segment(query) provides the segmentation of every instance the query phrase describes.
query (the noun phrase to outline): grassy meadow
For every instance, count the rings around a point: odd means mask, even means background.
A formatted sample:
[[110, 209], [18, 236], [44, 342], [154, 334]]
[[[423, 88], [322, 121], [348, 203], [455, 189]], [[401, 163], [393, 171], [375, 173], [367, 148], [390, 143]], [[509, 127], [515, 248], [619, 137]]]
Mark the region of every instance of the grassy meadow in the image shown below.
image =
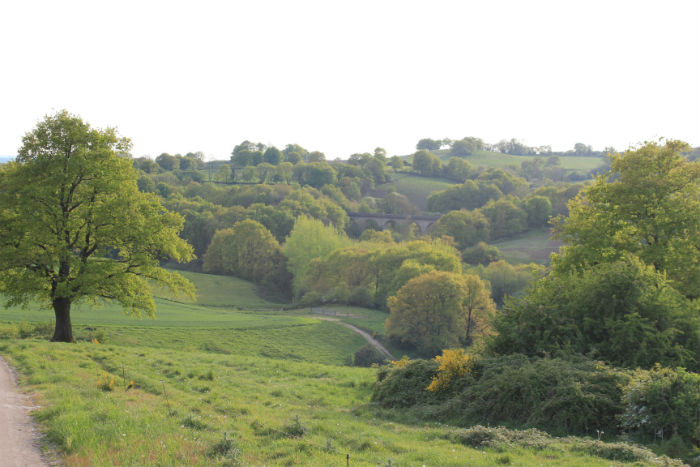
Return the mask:
[[379, 188], [386, 188], [393, 185], [397, 192], [406, 196], [411, 203], [424, 212], [427, 208], [427, 198], [432, 192], [443, 190], [457, 183], [443, 178], [425, 177], [419, 175], [403, 172], [393, 174], [391, 183], [379, 185]]
[[[500, 168], [511, 166], [519, 167], [523, 161], [530, 161], [538, 157], [546, 160], [547, 156], [528, 156], [512, 155], [488, 151], [479, 151], [464, 158], [475, 167]], [[564, 169], [570, 172], [578, 171], [584, 173], [598, 167], [604, 162], [603, 158], [596, 156], [558, 156]], [[433, 152], [445, 162], [449, 161], [451, 157], [449, 150], [441, 150]]]
[[522, 264], [529, 263], [548, 264], [551, 252], [556, 252], [563, 243], [552, 239], [550, 231], [544, 230], [532, 230], [514, 239], [493, 243], [499, 250], [506, 261], [512, 264]]
[[[346, 455], [350, 455], [350, 466], [416, 465], [437, 466], [455, 465], [594, 466], [625, 465], [659, 465], [653, 458], [619, 460], [611, 453], [595, 455], [566, 440], [555, 440], [544, 447], [524, 444], [501, 448], [475, 448], [464, 444], [453, 427], [404, 420], [369, 403], [376, 370], [343, 366], [344, 357], [366, 344], [362, 337], [339, 324], [319, 318], [330, 317], [376, 332], [382, 331], [385, 313], [354, 307], [330, 307], [317, 315], [309, 311], [239, 310], [239, 303], [251, 303], [256, 299], [236, 288], [215, 287], [217, 279], [228, 283], [228, 278], [203, 275], [188, 275], [202, 291], [209, 286], [209, 298], [200, 293], [197, 303], [181, 303], [159, 298], [156, 319], [127, 317], [114, 306], [76, 307], [74, 315], [76, 344], [49, 343], [51, 311], [32, 306], [27, 309], [0, 310], [0, 354], [18, 369], [20, 386], [42, 407], [33, 413], [49, 443], [67, 466], [148, 465], [346, 465]], [[216, 309], [201, 303], [216, 303]]]

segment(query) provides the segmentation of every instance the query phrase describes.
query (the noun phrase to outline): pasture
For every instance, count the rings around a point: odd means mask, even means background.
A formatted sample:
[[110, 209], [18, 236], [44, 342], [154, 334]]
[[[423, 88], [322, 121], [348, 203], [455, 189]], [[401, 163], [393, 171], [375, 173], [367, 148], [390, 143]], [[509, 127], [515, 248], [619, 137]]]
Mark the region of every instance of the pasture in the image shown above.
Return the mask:
[[[42, 408], [33, 413], [48, 441], [68, 466], [105, 465], [344, 465], [349, 454], [351, 466], [403, 465], [536, 465], [609, 466], [611, 459], [576, 451], [567, 443], [555, 441], [544, 450], [523, 445], [507, 449], [473, 448], [462, 443], [451, 426], [403, 421], [376, 409], [369, 402], [376, 370], [342, 366], [346, 356], [366, 344], [363, 338], [344, 327], [307, 311], [238, 310], [237, 295], [226, 289], [212, 287], [212, 297], [197, 299], [220, 304], [216, 308], [157, 299], [156, 319], [128, 317], [111, 304], [100, 308], [81, 305], [74, 312], [76, 344], [49, 343], [51, 311], [32, 306], [25, 310], [11, 309], [0, 310], [0, 353], [19, 369], [19, 383]], [[333, 316], [369, 330], [380, 331], [385, 313], [353, 307], [330, 307]], [[655, 465], [652, 461], [615, 461], [616, 465]], [[201, 281], [213, 284], [217, 277], [191, 276], [198, 287]]]
[[377, 187], [386, 189], [389, 186], [393, 186], [397, 192], [407, 197], [410, 202], [424, 212], [427, 207], [427, 198], [432, 192], [443, 190], [457, 183], [443, 178], [425, 177], [419, 175], [403, 172], [393, 174], [391, 183], [380, 185]]
[[[480, 151], [463, 158], [475, 167], [498, 168], [504, 168], [512, 165], [518, 169], [523, 161], [531, 161], [538, 157], [546, 161], [547, 156], [528, 156], [512, 155], [488, 151]], [[558, 156], [561, 162], [561, 166], [570, 173], [576, 171], [585, 173], [603, 164], [604, 159], [597, 156]], [[447, 149], [433, 152], [444, 161], [442, 162], [447, 162], [452, 157]]]
[[532, 230], [514, 239], [493, 243], [499, 250], [506, 261], [511, 264], [522, 264], [529, 263], [548, 264], [551, 252], [557, 252], [562, 242], [552, 239], [549, 231], [543, 230]]

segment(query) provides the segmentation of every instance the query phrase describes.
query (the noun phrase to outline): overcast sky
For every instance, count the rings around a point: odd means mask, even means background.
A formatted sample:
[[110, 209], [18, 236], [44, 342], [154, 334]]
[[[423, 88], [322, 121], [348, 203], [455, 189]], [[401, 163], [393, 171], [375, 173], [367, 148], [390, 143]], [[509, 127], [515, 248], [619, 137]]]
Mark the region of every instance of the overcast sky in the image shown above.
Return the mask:
[[660, 137], [680, 139], [700, 146], [700, 0], [616, 1], [527, 1], [260, 1], [36, 1], [1, 1], [0, 7], [0, 155], [15, 155], [22, 138], [44, 115], [64, 108], [98, 127], [117, 126], [121, 135], [132, 138], [134, 156], [203, 151], [208, 159], [228, 159], [233, 146], [246, 139], [282, 147], [289, 142], [325, 152], [328, 160], [384, 146], [389, 155], [412, 153], [418, 139], [473, 136], [492, 142], [515, 137], [531, 145], [551, 145], [555, 151], [571, 149], [576, 142], [624, 149], [636, 143]]

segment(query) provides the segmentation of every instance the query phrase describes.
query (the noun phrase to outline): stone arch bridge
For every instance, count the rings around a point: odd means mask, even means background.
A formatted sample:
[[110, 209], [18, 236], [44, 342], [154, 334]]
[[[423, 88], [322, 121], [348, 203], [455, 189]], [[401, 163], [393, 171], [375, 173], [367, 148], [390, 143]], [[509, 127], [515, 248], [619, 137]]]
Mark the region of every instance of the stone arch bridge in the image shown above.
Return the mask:
[[383, 230], [391, 224], [398, 225], [409, 225], [414, 223], [418, 226], [420, 235], [426, 234], [431, 227], [441, 216], [439, 215], [413, 215], [391, 214], [372, 214], [352, 212], [347, 214], [358, 226], [364, 230], [370, 222], [376, 224], [379, 228]]

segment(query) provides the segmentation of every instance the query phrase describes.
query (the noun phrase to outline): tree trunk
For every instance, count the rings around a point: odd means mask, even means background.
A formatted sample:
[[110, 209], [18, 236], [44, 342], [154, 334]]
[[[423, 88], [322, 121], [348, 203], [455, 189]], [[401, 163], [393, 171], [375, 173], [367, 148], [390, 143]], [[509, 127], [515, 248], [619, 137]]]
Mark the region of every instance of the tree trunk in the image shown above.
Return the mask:
[[72, 327], [70, 316], [71, 300], [66, 298], [57, 298], [53, 300], [53, 306], [56, 320], [55, 325], [55, 331], [51, 340], [57, 342], [73, 342]]

